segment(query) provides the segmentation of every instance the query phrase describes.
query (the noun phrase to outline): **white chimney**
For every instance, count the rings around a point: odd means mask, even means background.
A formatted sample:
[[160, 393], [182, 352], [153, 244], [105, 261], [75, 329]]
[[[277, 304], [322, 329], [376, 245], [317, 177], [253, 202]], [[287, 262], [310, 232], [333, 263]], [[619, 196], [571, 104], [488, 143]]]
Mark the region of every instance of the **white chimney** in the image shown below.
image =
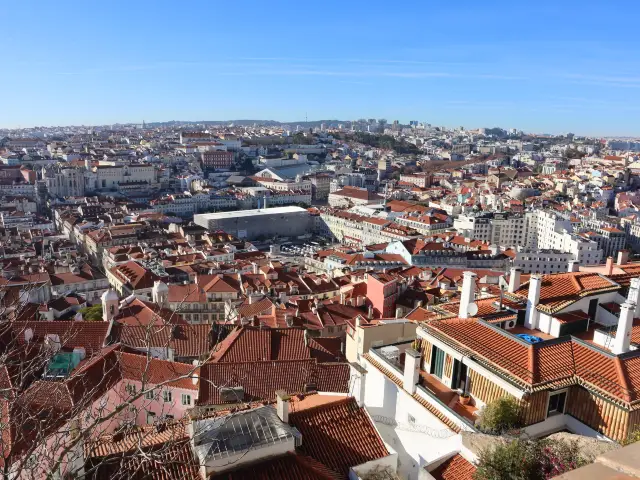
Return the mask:
[[570, 260], [568, 264], [568, 272], [579, 272], [579, 262], [576, 260]]
[[469, 305], [475, 301], [475, 291], [476, 285], [475, 280], [478, 274], [466, 270], [463, 274], [463, 281], [462, 290], [459, 308], [459, 318], [468, 318], [469, 316], [468, 311]]
[[521, 269], [518, 267], [512, 267], [510, 272], [508, 292], [513, 294], [520, 287], [521, 283]]
[[629, 303], [633, 303], [635, 306], [634, 313], [634, 317], [640, 317], [640, 277], [636, 277], [631, 279], [627, 300]]
[[531, 329], [535, 329], [538, 327], [539, 313], [536, 308], [539, 302], [541, 288], [542, 278], [540, 275], [532, 275], [530, 278], [527, 304], [526, 311], [525, 327]]
[[284, 390], [280, 390], [275, 392], [277, 397], [277, 414], [280, 419], [283, 423], [288, 423], [290, 396]]
[[629, 254], [628, 250], [621, 250], [618, 252], [617, 259], [617, 264], [620, 265], [624, 265], [628, 263], [629, 255]]
[[420, 353], [410, 347], [405, 352], [404, 376], [403, 381], [403, 388], [412, 395], [416, 392], [416, 386], [418, 382], [419, 376], [420, 361], [421, 357]]
[[616, 335], [613, 343], [612, 352], [617, 355], [629, 351], [631, 338], [631, 332], [633, 323], [634, 305], [628, 302], [624, 302], [621, 307]]

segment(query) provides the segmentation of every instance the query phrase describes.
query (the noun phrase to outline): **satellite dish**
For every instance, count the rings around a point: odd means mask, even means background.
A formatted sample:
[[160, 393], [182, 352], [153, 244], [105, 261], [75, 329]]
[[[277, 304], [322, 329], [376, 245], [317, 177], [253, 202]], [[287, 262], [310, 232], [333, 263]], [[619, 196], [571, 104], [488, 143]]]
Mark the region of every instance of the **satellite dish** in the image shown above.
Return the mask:
[[476, 303], [474, 302], [473, 302], [468, 305], [467, 310], [468, 315], [471, 317], [475, 316], [478, 312], [478, 307]]

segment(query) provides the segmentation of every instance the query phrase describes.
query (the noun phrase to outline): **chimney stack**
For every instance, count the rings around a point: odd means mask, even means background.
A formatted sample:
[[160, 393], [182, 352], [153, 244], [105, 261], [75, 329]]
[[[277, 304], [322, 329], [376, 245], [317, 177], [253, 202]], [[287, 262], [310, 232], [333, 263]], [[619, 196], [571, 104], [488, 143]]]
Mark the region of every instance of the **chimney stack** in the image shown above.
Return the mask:
[[469, 305], [475, 301], [475, 292], [476, 284], [475, 282], [477, 275], [476, 273], [468, 271], [464, 271], [463, 274], [463, 279], [462, 290], [459, 308], [459, 318], [468, 318], [469, 316], [468, 311]]
[[617, 259], [617, 265], [624, 265], [628, 263], [629, 255], [629, 251], [627, 250], [621, 250], [618, 252]]
[[629, 351], [630, 347], [632, 324], [633, 326], [634, 304], [626, 302], [621, 305], [621, 307], [618, 324], [615, 338], [613, 343], [612, 352], [617, 355]]
[[403, 379], [403, 388], [412, 395], [416, 392], [416, 386], [418, 382], [421, 356], [419, 352], [409, 347], [405, 352], [404, 376]]
[[283, 423], [288, 423], [290, 396], [283, 390], [279, 390], [275, 392], [277, 397], [277, 412], [278, 416]]
[[634, 317], [640, 317], [640, 277], [636, 277], [631, 279], [630, 286], [628, 294], [627, 301], [635, 305], [634, 312]]
[[526, 311], [525, 327], [533, 330], [538, 327], [539, 313], [536, 308], [539, 302], [541, 288], [542, 278], [540, 275], [532, 275], [530, 278], [527, 304]]
[[613, 270], [614, 262], [613, 257], [609, 256], [608, 258], [607, 256], [605, 267], [605, 274], [606, 276], [610, 276], [613, 272]]
[[570, 260], [568, 264], [568, 272], [579, 272], [579, 262], [576, 260]]
[[520, 287], [521, 283], [521, 269], [518, 267], [512, 267], [510, 272], [508, 292], [513, 294]]

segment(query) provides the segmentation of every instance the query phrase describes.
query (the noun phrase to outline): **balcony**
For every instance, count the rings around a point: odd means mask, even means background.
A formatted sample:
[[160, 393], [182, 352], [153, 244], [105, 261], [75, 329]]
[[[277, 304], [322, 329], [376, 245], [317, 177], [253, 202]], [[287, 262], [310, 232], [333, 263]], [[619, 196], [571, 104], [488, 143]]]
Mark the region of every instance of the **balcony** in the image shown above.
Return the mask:
[[458, 391], [453, 390], [446, 386], [436, 377], [421, 370], [418, 385], [421, 386], [459, 416], [465, 419], [470, 425], [474, 425], [477, 418], [478, 410], [473, 404], [473, 399], [469, 405], [463, 405], [460, 401], [460, 395]]
[[[462, 430], [475, 431], [475, 425], [478, 409], [473, 405], [463, 405], [460, 401], [460, 392], [449, 388], [436, 377], [420, 369], [415, 392], [412, 397], [439, 420], [456, 433]], [[370, 353], [373, 360], [380, 364], [380, 370], [400, 388], [404, 388], [405, 374], [405, 351], [412, 346], [412, 342], [403, 342], [370, 349]], [[388, 353], [393, 350], [388, 347], [397, 348], [398, 356], [393, 356]]]

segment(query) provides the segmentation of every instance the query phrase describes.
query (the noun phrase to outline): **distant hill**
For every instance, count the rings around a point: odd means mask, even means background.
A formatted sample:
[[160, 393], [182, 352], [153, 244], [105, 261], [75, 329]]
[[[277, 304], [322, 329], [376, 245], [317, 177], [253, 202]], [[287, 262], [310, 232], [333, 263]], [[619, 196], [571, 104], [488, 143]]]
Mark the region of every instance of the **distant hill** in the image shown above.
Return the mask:
[[194, 125], [201, 124], [215, 126], [233, 124], [237, 126], [251, 126], [255, 124], [267, 126], [280, 126], [285, 125], [294, 126], [299, 125], [304, 128], [316, 128], [324, 123], [327, 127], [332, 126], [336, 126], [339, 124], [350, 124], [350, 121], [332, 120], [303, 121], [283, 122], [272, 120], [255, 120], [242, 119], [238, 120], [234, 120], [220, 121], [218, 120], [184, 121], [151, 122], [146, 125], [153, 127], [168, 127], [180, 125]]

